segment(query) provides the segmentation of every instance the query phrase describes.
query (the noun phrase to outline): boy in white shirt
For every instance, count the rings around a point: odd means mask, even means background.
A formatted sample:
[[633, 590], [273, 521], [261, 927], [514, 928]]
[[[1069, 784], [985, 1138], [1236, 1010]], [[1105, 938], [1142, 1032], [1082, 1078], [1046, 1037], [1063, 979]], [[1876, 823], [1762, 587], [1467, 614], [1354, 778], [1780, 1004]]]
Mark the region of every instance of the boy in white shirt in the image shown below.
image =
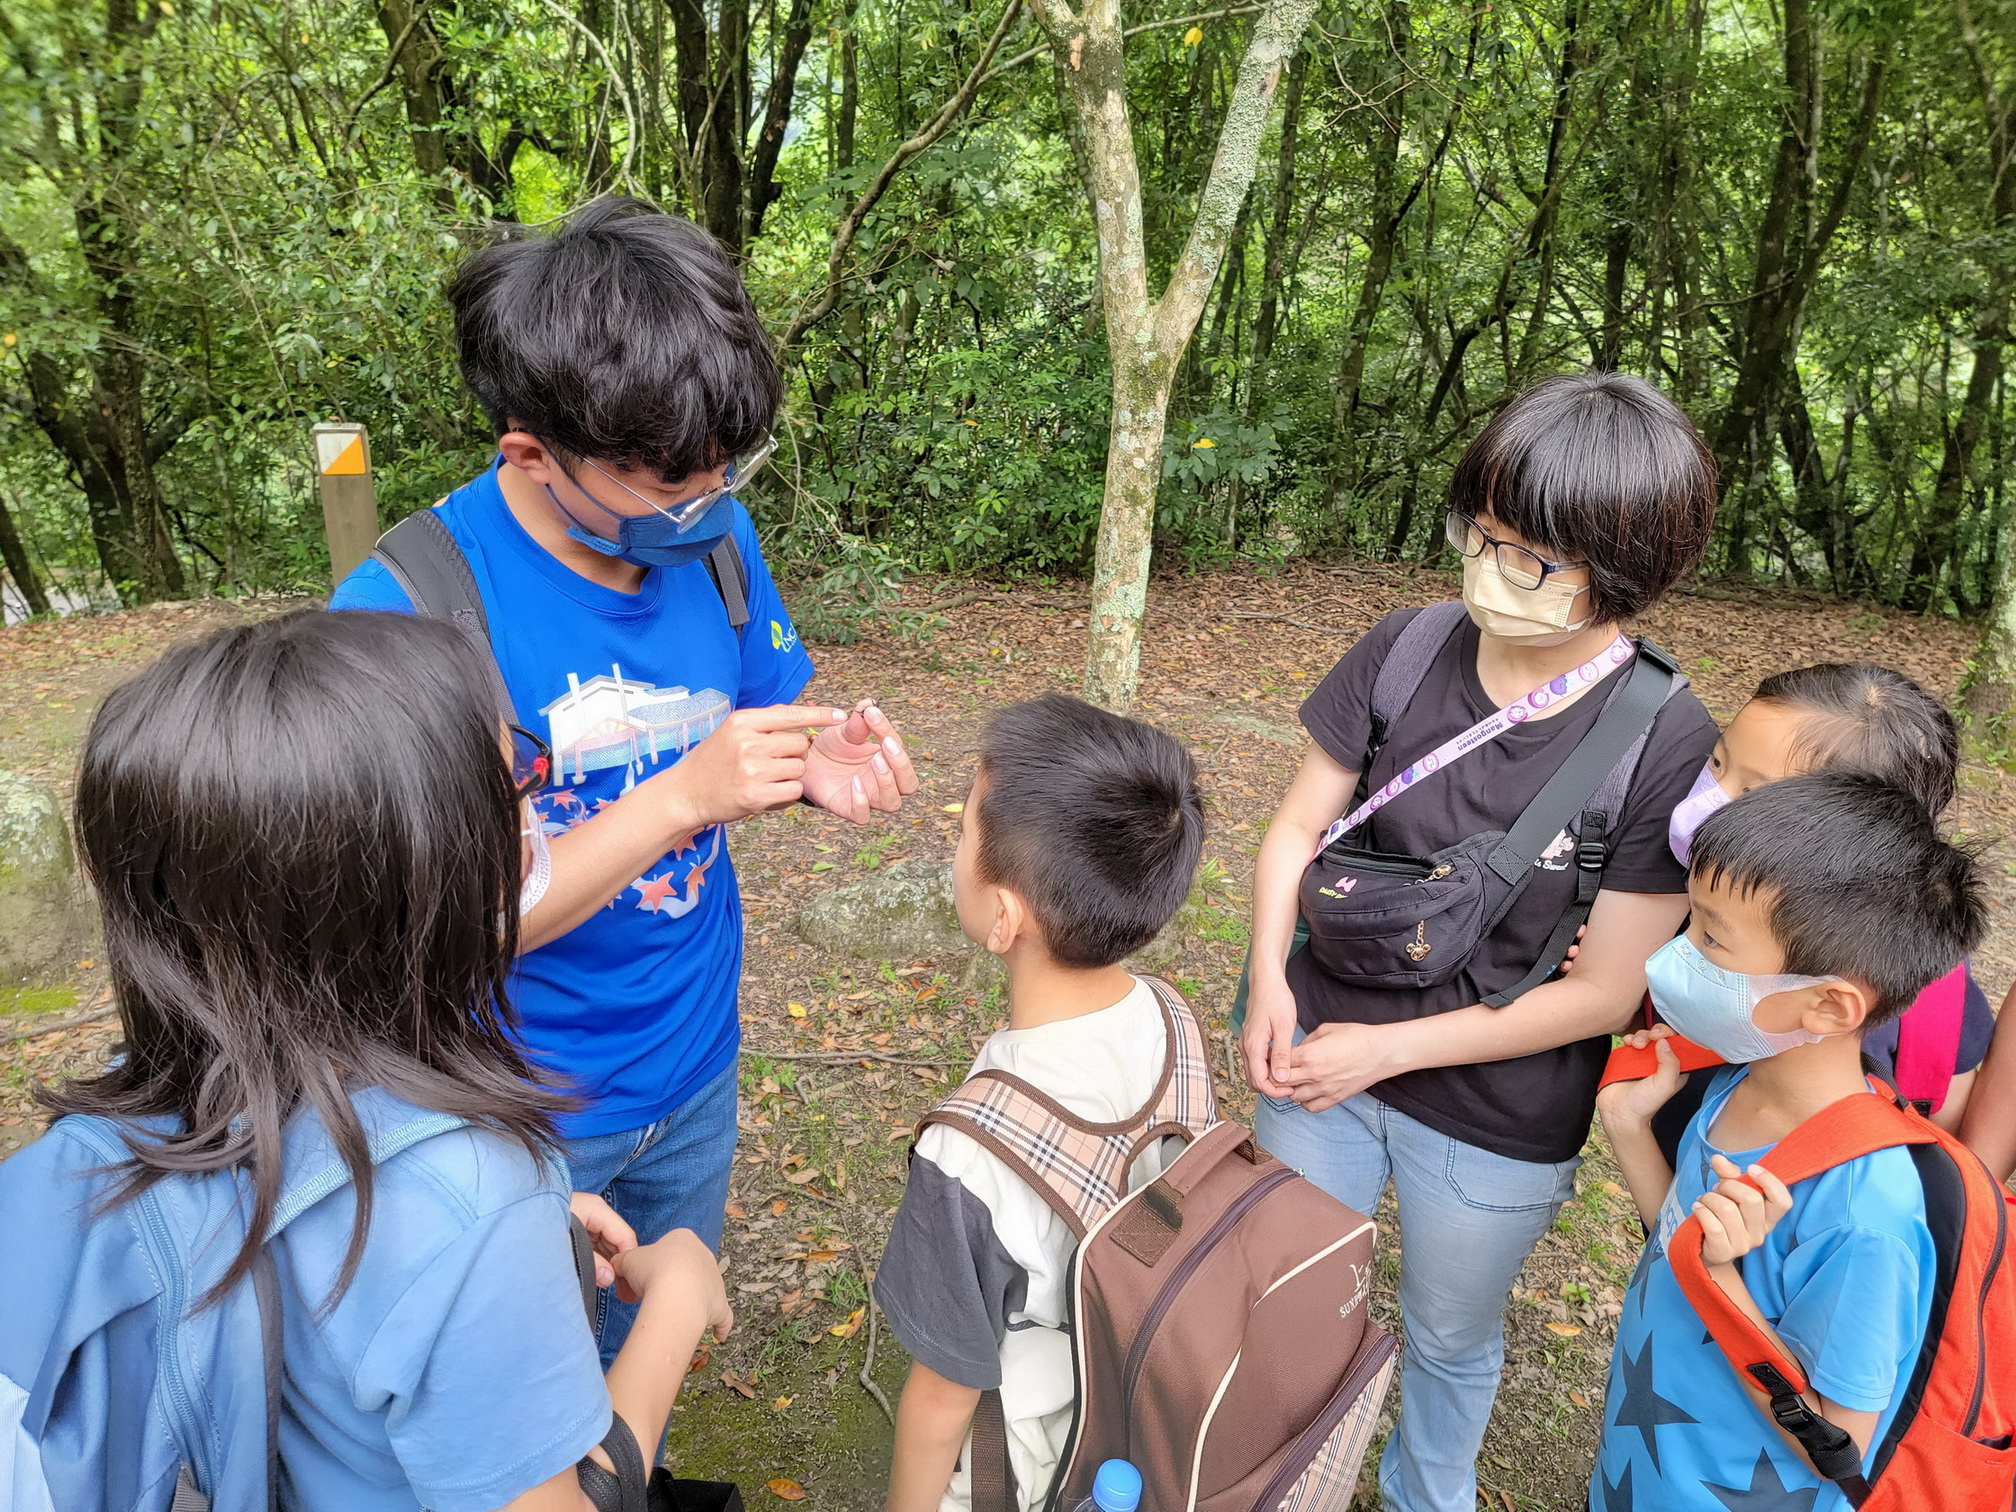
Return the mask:
[[[1203, 810], [1193, 762], [1181, 744], [1157, 729], [1055, 694], [1003, 710], [987, 728], [952, 870], [955, 902], [964, 933], [1002, 959], [1009, 977], [1009, 1024], [983, 1045], [972, 1071], [1006, 1072], [1085, 1122], [1110, 1125], [1131, 1118], [1156, 1096], [1171, 1040], [1155, 993], [1119, 963], [1164, 928], [1187, 894], [1203, 841]], [[926, 1127], [912, 1155], [906, 1194], [875, 1280], [875, 1299], [914, 1361], [899, 1407], [888, 1512], [960, 1512], [971, 1505], [969, 1430], [983, 1392], [999, 1389], [1014, 1480], [1024, 1512], [1042, 1505], [1072, 1419], [1074, 1384], [1065, 1308], [1066, 1278], [1077, 1240], [1066, 1220], [1002, 1160], [960, 1128]], [[1164, 1151], [1142, 1155], [1129, 1176], [1134, 1188], [1161, 1174]]]

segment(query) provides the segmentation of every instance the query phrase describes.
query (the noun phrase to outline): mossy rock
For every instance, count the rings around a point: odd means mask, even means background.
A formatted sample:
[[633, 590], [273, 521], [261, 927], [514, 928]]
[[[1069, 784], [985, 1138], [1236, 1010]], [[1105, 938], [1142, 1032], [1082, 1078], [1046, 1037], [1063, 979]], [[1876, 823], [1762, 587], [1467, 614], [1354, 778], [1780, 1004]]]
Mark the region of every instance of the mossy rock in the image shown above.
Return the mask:
[[77, 957], [90, 950], [97, 922], [77, 878], [69, 835], [56, 794], [45, 785], [18, 774], [0, 771], [0, 986], [15, 986], [67, 975]]

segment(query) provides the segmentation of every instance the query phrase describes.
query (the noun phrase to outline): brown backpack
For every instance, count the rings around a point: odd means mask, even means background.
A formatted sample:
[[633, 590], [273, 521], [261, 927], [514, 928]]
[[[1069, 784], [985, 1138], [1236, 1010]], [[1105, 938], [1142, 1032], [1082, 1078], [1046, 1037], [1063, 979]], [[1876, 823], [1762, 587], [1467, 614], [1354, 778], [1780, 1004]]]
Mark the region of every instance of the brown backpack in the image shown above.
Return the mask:
[[[1190, 1008], [1172, 986], [1147, 977], [1164, 1011], [1170, 1049], [1156, 1092], [1134, 1118], [1105, 1125], [1081, 1121], [1035, 1087], [1003, 1072], [979, 1071], [920, 1123], [956, 1127], [1001, 1159], [1060, 1215], [1080, 1242], [1072, 1264], [1069, 1302], [1077, 1392], [1074, 1426], [1044, 1508], [1072, 1512], [1089, 1497], [1096, 1468], [1108, 1458], [1127, 1459], [1142, 1473], [1142, 1512], [1342, 1512], [1349, 1507], [1394, 1369], [1397, 1346], [1368, 1316], [1374, 1233], [1372, 1221], [1344, 1207], [1259, 1148], [1248, 1130], [1217, 1120], [1204, 1041]], [[974, 1422], [971, 1473], [973, 1512], [1017, 1512], [1000, 1394], [985, 1392]], [[1128, 1195], [1126, 1174], [1142, 1151], [1172, 1133], [1189, 1145], [1155, 1181]]]

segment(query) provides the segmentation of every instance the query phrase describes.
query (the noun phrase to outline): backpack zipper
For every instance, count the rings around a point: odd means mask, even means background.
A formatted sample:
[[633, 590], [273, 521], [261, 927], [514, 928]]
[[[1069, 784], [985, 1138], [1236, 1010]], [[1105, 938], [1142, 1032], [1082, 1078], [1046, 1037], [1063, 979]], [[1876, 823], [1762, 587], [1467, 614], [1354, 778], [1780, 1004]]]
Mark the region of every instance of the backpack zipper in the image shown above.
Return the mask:
[[[209, 1477], [208, 1450], [210, 1446], [182, 1375], [178, 1346], [186, 1308], [185, 1277], [171, 1267], [164, 1265], [164, 1286], [156, 1306], [172, 1305], [172, 1316], [160, 1317], [157, 1369], [178, 1422], [172, 1426], [177, 1430], [178, 1448], [189, 1457], [189, 1469], [206, 1481]], [[150, 1194], [142, 1194], [134, 1204], [145, 1216], [158, 1256], [172, 1256], [175, 1252], [165, 1218]], [[194, 1462], [200, 1452], [205, 1463]]]
[[1124, 1365], [1122, 1407], [1131, 1459], [1134, 1393], [1152, 1337], [1179, 1294], [1209, 1254], [1246, 1213], [1273, 1190], [1298, 1177], [1295, 1171], [1285, 1168], [1260, 1179], [1221, 1214], [1197, 1245], [1186, 1255], [1159, 1292], [1139, 1325]]
[[1326, 1440], [1375, 1375], [1399, 1348], [1393, 1336], [1380, 1331], [1368, 1342], [1334, 1394], [1310, 1425], [1290, 1443], [1281, 1465], [1254, 1506], [1254, 1512], [1274, 1512], [1307, 1466], [1317, 1447]]
[[1963, 1434], [1971, 1439], [1977, 1429], [1985, 1392], [1986, 1362], [1985, 1314], [1990, 1292], [1997, 1277], [2005, 1251], [2007, 1232], [2007, 1204], [1998, 1200], [1995, 1205], [1998, 1220], [1996, 1237], [1982, 1284], [1976, 1314], [1977, 1344], [1977, 1373]]

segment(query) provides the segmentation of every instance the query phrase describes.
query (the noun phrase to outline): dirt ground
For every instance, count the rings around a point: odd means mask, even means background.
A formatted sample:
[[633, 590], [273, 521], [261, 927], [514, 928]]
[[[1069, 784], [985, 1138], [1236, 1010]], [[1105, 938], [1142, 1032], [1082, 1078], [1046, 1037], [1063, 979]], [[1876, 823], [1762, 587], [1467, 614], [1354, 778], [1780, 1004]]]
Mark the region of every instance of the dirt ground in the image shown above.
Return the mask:
[[[1000, 1019], [995, 995], [965, 986], [962, 960], [856, 961], [810, 947], [794, 931], [804, 901], [895, 862], [949, 857], [981, 723], [994, 706], [1051, 688], [1075, 690], [1086, 647], [1082, 587], [992, 589], [913, 582], [906, 595], [932, 626], [920, 639], [874, 634], [851, 646], [818, 648], [813, 696], [840, 704], [872, 694], [908, 734], [925, 782], [911, 810], [861, 831], [801, 809], [750, 821], [733, 838], [748, 913], [742, 1131], [725, 1252], [739, 1329], [696, 1367], [673, 1423], [670, 1451], [681, 1475], [740, 1480], [757, 1511], [787, 1499], [846, 1512], [878, 1506], [891, 1435], [868, 1380], [893, 1403], [905, 1367], [901, 1351], [864, 1307], [866, 1287], [899, 1196], [907, 1133]], [[1268, 815], [1299, 758], [1295, 707], [1357, 635], [1392, 608], [1452, 595], [1452, 577], [1379, 564], [1303, 565], [1269, 577], [1251, 571], [1157, 580], [1152, 594], [1139, 710], [1189, 742], [1203, 769], [1213, 818], [1198, 908], [1173, 972], [1221, 1043], [1243, 948], [1251, 862]], [[1592, 1140], [1577, 1196], [1527, 1266], [1508, 1312], [1506, 1379], [1480, 1464], [1481, 1504], [1510, 1511], [1583, 1507], [1615, 1314], [1638, 1244], [1638, 1227], [1600, 1140]], [[1950, 697], [1974, 642], [1970, 627], [1808, 598], [1711, 590], [1679, 596], [1640, 627], [1676, 656], [1712, 712], [1726, 719], [1766, 672], [1824, 659], [1885, 660]], [[263, 607], [206, 603], [0, 630], [0, 765], [65, 783], [88, 711], [113, 681], [175, 637]], [[15, 1002], [0, 1023], [0, 1153], [37, 1132], [30, 1085], [102, 1057], [114, 1036], [108, 1021], [52, 1033], [34, 1028], [105, 1003], [96, 962], [80, 962], [73, 981]], [[1997, 926], [1976, 970], [1995, 998], [2016, 978], [2016, 936], [2005, 925], [2016, 888], [2016, 780], [1981, 768], [1968, 771], [1954, 822], [1987, 849]], [[1395, 1325], [1392, 1284], [1400, 1246], [1384, 1213], [1382, 1312]], [[1217, 1062], [1227, 1112], [1239, 1117], [1251, 1105], [1227, 1051]]]

